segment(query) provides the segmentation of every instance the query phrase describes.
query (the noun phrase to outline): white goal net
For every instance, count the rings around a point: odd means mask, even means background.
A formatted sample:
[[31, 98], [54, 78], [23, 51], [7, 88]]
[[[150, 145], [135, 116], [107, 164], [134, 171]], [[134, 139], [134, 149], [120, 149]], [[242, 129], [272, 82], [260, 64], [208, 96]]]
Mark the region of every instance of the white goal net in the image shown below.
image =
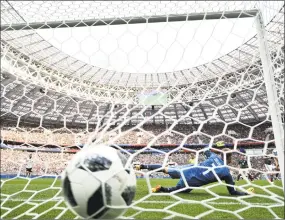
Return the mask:
[[[158, 168], [153, 170], [137, 169], [137, 194], [130, 208], [122, 217], [130, 219], [215, 218], [284, 218], [284, 1], [278, 1], [190, 1], [53, 1], [1, 1], [1, 219], [73, 219], [80, 218], [68, 210], [61, 194], [60, 176], [69, 160], [91, 141], [107, 143], [122, 151], [128, 158], [129, 164], [172, 166], [192, 164], [196, 169], [205, 159], [205, 148], [220, 154], [223, 148], [229, 148], [233, 160], [220, 167], [228, 167], [236, 183], [235, 189], [245, 193], [250, 187], [255, 192], [241, 197], [229, 195], [227, 184], [218, 177], [215, 168], [209, 168], [204, 173], [212, 172], [217, 178], [216, 182], [198, 187], [193, 185], [182, 175], [185, 187], [170, 193], [156, 193], [151, 190], [158, 185], [165, 187], [175, 187], [179, 180]], [[190, 193], [181, 192], [193, 189]], [[226, 153], [220, 156], [225, 159]]]

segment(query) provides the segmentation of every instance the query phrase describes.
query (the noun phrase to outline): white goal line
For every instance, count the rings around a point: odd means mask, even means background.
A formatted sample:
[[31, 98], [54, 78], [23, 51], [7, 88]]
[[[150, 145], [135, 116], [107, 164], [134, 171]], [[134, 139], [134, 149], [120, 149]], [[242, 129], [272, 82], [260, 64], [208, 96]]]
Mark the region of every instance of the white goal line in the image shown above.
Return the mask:
[[[204, 202], [204, 203], [212, 205], [246, 205], [240, 202]], [[65, 201], [61, 198], [54, 198], [49, 200], [47, 199], [32, 199], [27, 202], [44, 202], [44, 201], [48, 202], [52, 202]], [[143, 201], [138, 204], [144, 203], [163, 204], [172, 204], [178, 201], [166, 201], [150, 200], [146, 200], [148, 201]], [[284, 203], [249, 203], [252, 205], [268, 206], [275, 205], [280, 205], [284, 206]], [[21, 198], [18, 198], [14, 199], [9, 199], [6, 201], [19, 202], [24, 202], [28, 200], [28, 199]], [[1, 197], [1, 202], [2, 202], [6, 199], [2, 198]], [[183, 201], [180, 203], [188, 203], [187, 201]], [[190, 203], [194, 205], [197, 203]], [[136, 202], [135, 200], [134, 202]], [[198, 200], [197, 202], [199, 202]]]

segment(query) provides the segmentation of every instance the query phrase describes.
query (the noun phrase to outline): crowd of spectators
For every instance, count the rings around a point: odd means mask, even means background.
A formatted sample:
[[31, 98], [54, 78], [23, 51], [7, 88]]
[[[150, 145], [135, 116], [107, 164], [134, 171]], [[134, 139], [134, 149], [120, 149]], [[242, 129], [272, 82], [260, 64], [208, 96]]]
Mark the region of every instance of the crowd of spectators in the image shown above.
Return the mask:
[[32, 154], [33, 168], [33, 175], [59, 175], [63, 171], [67, 164], [74, 154], [66, 153], [62, 153], [40, 152], [30, 152], [19, 150], [5, 149], [1, 149], [1, 174], [25, 174], [25, 166], [28, 155]]
[[[67, 164], [75, 154], [62, 152], [58, 153], [52, 152], [29, 152], [20, 150], [10, 149], [1, 149], [1, 174], [10, 174], [25, 175], [25, 166], [27, 159], [30, 154], [32, 155], [33, 165], [33, 175], [41, 176], [45, 176], [50, 175], [55, 176], [60, 175], [65, 168]], [[135, 156], [132, 162], [138, 162], [144, 164], [161, 164], [165, 161], [166, 154], [160, 153], [140, 153]], [[180, 165], [188, 164], [190, 157], [190, 153], [178, 151], [168, 155], [166, 162], [174, 162]], [[249, 159], [251, 167], [256, 170], [251, 172], [255, 175], [257, 170], [262, 171], [262, 172], [266, 171], [264, 163], [265, 157], [261, 156], [250, 156]], [[238, 168], [238, 160], [239, 154], [234, 153], [232, 157], [232, 163], [229, 165], [235, 168]], [[152, 176], [155, 177], [166, 177], [168, 174], [158, 173], [153, 173]], [[203, 154], [201, 152], [198, 157], [198, 163], [203, 161], [205, 159]], [[234, 177], [238, 174], [237, 170], [233, 171]]]
[[1, 140], [6, 141], [18, 142], [23, 143], [27, 143], [32, 145], [35, 144], [47, 145], [64, 146], [77, 145], [86, 142], [88, 137], [82, 130], [78, 130], [74, 129], [73, 130], [61, 129], [54, 129], [52, 130], [40, 128], [36, 129], [24, 128], [25, 129], [7, 128], [1, 128]]
[[[216, 124], [204, 124], [203, 128], [198, 132], [198, 125], [178, 124], [174, 126], [168, 125], [164, 126], [151, 124], [145, 125], [138, 127], [124, 126], [118, 131], [109, 131], [103, 135], [110, 142], [116, 144], [128, 144], [133, 145], [138, 144], [145, 145], [151, 143], [151, 145], [172, 144], [208, 144], [211, 137], [214, 137], [214, 142], [223, 141], [226, 143], [232, 143], [235, 138], [242, 142], [251, 141], [258, 141], [273, 140], [273, 133], [268, 131], [271, 126], [270, 122], [257, 125], [231, 124], [225, 127], [225, 124], [219, 123]], [[1, 142], [17, 142], [20, 148], [19, 143], [24, 143], [26, 147], [32, 147], [40, 145], [42, 149], [52, 146], [57, 146], [59, 150], [63, 146], [74, 146], [84, 144], [92, 133], [92, 130], [87, 131], [83, 129], [56, 129], [34, 128], [19, 128], [1, 127]], [[8, 149], [5, 150], [1, 149], [1, 174], [25, 174], [25, 161], [29, 154], [32, 154], [34, 163], [33, 170], [33, 175], [58, 175], [62, 172], [66, 165], [73, 155], [72, 153], [57, 153], [36, 151], [31, 153], [22, 150]], [[142, 163], [163, 163], [165, 155], [161, 153], [146, 153], [139, 154], [134, 158], [133, 162], [138, 161]], [[169, 155], [168, 161], [176, 162], [178, 164], [187, 164], [189, 160], [189, 153], [178, 152]], [[261, 171], [265, 171], [264, 163], [262, 158], [255, 156], [250, 159], [252, 167]], [[237, 167], [235, 156], [233, 162], [233, 166]], [[200, 156], [198, 162], [204, 158]], [[158, 175], [165, 175], [163, 174], [155, 174]]]
[[[107, 131], [104, 135], [110, 141], [116, 144], [146, 144], [151, 143], [152, 145], [167, 144], [206, 144], [210, 142], [211, 137], [214, 137], [214, 142], [223, 141], [226, 143], [233, 143], [234, 139], [238, 139], [238, 141], [243, 142], [272, 140], [273, 136], [266, 133], [267, 129], [272, 125], [268, 123], [264, 123], [258, 126], [238, 124], [230, 124], [225, 129], [225, 124], [221, 123], [215, 124], [205, 124], [199, 132], [197, 132], [198, 126], [194, 125], [178, 124], [174, 126], [166, 125], [168, 126], [148, 124], [136, 129], [130, 126], [123, 126], [120, 130], [115, 132], [111, 131]], [[57, 129], [31, 128], [13, 128], [1, 127], [1, 141], [10, 141], [31, 144], [63, 146], [73, 146], [83, 144], [87, 141], [90, 135], [93, 135], [92, 130], [87, 131], [82, 129], [65, 129], [67, 128]]]

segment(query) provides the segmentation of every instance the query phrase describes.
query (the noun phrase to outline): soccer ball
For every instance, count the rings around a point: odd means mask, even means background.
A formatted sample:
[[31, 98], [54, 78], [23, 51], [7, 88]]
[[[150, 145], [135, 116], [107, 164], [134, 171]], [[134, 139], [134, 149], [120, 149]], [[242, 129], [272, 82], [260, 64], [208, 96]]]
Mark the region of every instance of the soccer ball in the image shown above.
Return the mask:
[[94, 144], [77, 153], [69, 163], [62, 175], [62, 186], [64, 198], [69, 208], [75, 213], [84, 218], [99, 219], [112, 219], [123, 215], [134, 199], [136, 188], [136, 177], [133, 169], [127, 168], [125, 166], [127, 162], [126, 157], [117, 150], [107, 145], [98, 145]]

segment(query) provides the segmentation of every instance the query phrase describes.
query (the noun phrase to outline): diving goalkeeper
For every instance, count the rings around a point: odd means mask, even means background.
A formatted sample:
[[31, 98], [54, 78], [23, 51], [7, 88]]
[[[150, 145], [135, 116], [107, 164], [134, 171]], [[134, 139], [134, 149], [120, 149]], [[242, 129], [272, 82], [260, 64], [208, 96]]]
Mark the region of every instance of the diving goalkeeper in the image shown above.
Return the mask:
[[[142, 169], [154, 170], [157, 169], [162, 168], [162, 172], [169, 174], [173, 178], [179, 180], [176, 186], [170, 187], [164, 187], [159, 185], [151, 190], [154, 192], [165, 192], [169, 193], [186, 187], [182, 178], [181, 174], [182, 172], [190, 188], [191, 187], [198, 187], [212, 183], [218, 181], [214, 173], [214, 171], [220, 180], [224, 180], [228, 184], [227, 189], [231, 195], [248, 195], [248, 193], [242, 192], [235, 190], [234, 185], [235, 184], [229, 170], [229, 168], [223, 165], [231, 163], [231, 154], [226, 154], [226, 163], [223, 159], [223, 153], [221, 157], [215, 153], [210, 151], [211, 150], [206, 150], [204, 153], [207, 159], [203, 162], [195, 166], [192, 164], [181, 166], [173, 166], [163, 167], [158, 164], [149, 164], [147, 165], [143, 164], [134, 166], [137, 170]], [[188, 193], [192, 191], [192, 189], [187, 189], [183, 191]], [[225, 148], [221, 151], [225, 152], [231, 149]], [[252, 188], [248, 190], [253, 190]]]

